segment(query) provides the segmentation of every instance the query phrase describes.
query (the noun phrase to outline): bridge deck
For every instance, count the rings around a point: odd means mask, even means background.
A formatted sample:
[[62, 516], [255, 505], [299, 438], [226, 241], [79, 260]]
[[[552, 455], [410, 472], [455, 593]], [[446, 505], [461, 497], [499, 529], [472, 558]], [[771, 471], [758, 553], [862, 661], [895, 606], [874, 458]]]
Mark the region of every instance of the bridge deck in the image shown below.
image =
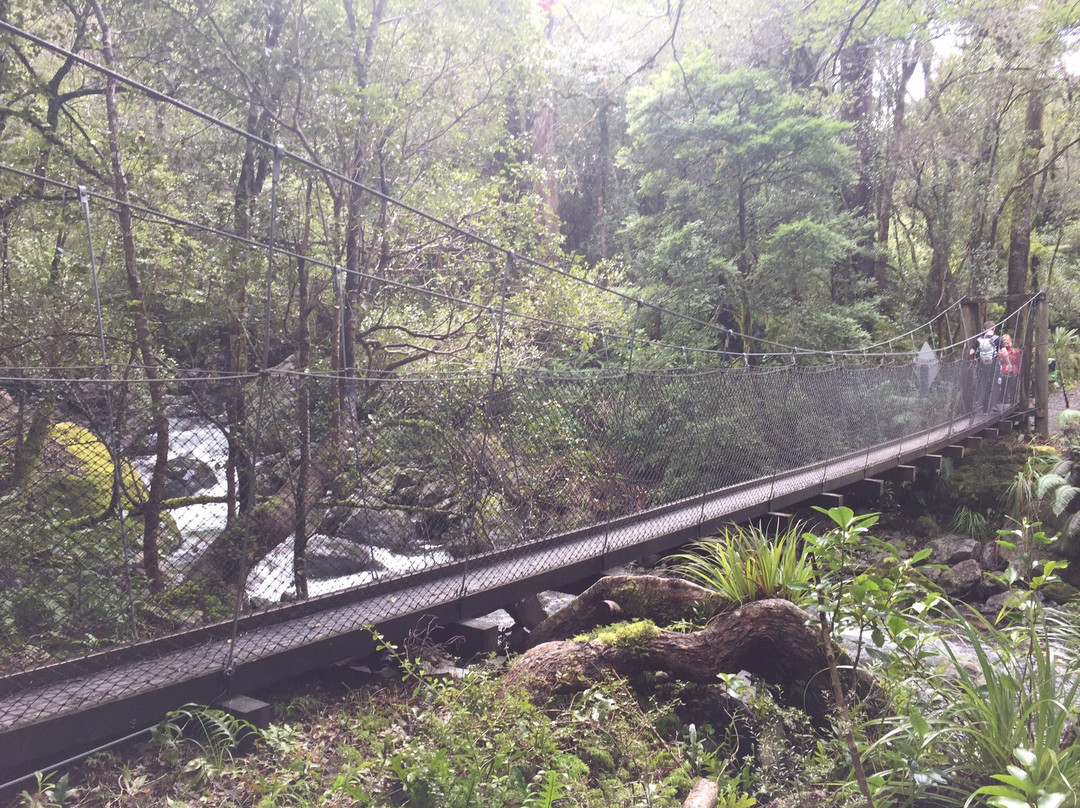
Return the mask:
[[0, 680], [0, 781], [107, 740], [154, 724], [168, 711], [188, 702], [212, 703], [223, 695], [250, 691], [373, 649], [368, 625], [392, 634], [406, 631], [425, 615], [444, 621], [477, 616], [541, 590], [565, 585], [634, 559], [707, 535], [724, 522], [753, 518], [874, 475], [984, 430], [1002, 416], [965, 418], [870, 449], [724, 489], [591, 528], [389, 580], [301, 604], [279, 607], [242, 620], [234, 640], [230, 625], [201, 630], [134, 649], [125, 649]]

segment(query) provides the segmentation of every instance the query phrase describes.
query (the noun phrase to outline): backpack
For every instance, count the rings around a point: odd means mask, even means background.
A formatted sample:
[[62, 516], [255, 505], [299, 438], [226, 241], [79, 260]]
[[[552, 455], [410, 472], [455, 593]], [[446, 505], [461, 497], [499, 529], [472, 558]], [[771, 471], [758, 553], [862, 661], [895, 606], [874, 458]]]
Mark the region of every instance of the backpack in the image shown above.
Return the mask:
[[990, 336], [983, 335], [977, 338], [976, 356], [980, 364], [985, 365], [992, 364], [997, 354], [995, 347], [995, 338]]

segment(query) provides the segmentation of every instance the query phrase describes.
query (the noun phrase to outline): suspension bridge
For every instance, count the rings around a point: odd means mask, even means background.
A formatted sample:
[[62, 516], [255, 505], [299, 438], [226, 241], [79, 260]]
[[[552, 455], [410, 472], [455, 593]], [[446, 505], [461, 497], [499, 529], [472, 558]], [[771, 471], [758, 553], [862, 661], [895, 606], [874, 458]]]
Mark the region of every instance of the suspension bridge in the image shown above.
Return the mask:
[[[184, 703], [216, 703], [370, 651], [372, 628], [399, 637], [423, 620], [447, 624], [516, 605], [543, 589], [570, 589], [617, 566], [709, 535], [725, 523], [763, 518], [820, 497], [908, 478], [1032, 411], [1039, 431], [1047, 429], [1046, 295], [1008, 303], [998, 329], [1016, 335], [1024, 373], [1009, 379], [996, 366], [983, 372], [966, 354], [985, 312], [985, 301], [961, 301], [921, 326], [877, 344], [842, 350], [806, 349], [737, 333], [612, 289], [578, 271], [539, 261], [428, 213], [1, 21], [2, 29], [151, 101], [235, 136], [265, 167], [271, 190], [252, 204], [262, 229], [248, 233], [134, 200], [121, 186], [107, 192], [27, 166], [0, 164], [11, 231], [22, 216], [57, 227], [51, 263], [2, 297], [4, 322], [20, 324], [0, 350], [0, 550], [0, 784], [151, 726]], [[276, 225], [303, 220], [316, 184], [354, 191], [412, 218], [408, 249], [391, 249], [386, 216], [365, 247], [374, 265], [358, 265], [329, 226], [319, 244]], [[117, 242], [168, 246], [148, 259], [144, 285], [159, 302], [174, 297], [189, 319], [154, 323], [159, 358], [148, 363], [129, 321], [134, 253], [117, 256]], [[10, 265], [33, 265], [40, 242], [8, 241]], [[215, 261], [227, 264], [202, 290], [189, 287]], [[221, 322], [202, 323], [223, 298]], [[695, 344], [663, 336], [692, 332]]]
[[[404, 438], [385, 425], [354, 437], [360, 469], [350, 469], [370, 487], [359, 502], [327, 504], [305, 519], [309, 532], [342, 536], [368, 554], [353, 567], [315, 573], [312, 556], [309, 587], [341, 588], [293, 602], [295, 539], [284, 561], [270, 565], [267, 552], [243, 577], [230, 617], [215, 620], [207, 599], [226, 590], [219, 582], [187, 604], [179, 598], [207, 545], [199, 530], [181, 529], [177, 547], [166, 559], [170, 582], [157, 608], [132, 553], [85, 559], [84, 575], [106, 592], [87, 593], [68, 618], [86, 626], [107, 623], [96, 598], [146, 599], [127, 612], [137, 629], [88, 654], [70, 631], [54, 627], [8, 651], [0, 684], [0, 759], [9, 778], [150, 725], [185, 703], [215, 703], [372, 650], [370, 626], [399, 637], [425, 619], [445, 625], [515, 604], [542, 590], [570, 587], [614, 567], [710, 534], [723, 524], [760, 518], [825, 494], [884, 479], [913, 479], [914, 467], [952, 456], [1020, 409], [1020, 399], [996, 401], [986, 413], [969, 403], [976, 384], [972, 362], [940, 362], [931, 383], [918, 363], [734, 369], [695, 374], [641, 373], [586, 380], [524, 375], [476, 398], [467, 380], [379, 382], [397, 389], [383, 399], [393, 411], [412, 403], [412, 457], [399, 448]], [[0, 530], [20, 529], [46, 553], [64, 554], [102, 530], [39, 512], [36, 531], [5, 522]], [[487, 445], [472, 449], [437, 433], [456, 432], [448, 413], [468, 402], [488, 415]], [[545, 413], [569, 413], [587, 431], [576, 432], [566, 423], [548, 433], [546, 446], [527, 446]], [[422, 464], [429, 483], [409, 497], [402, 492], [415, 484], [404, 469]], [[568, 469], [600, 457], [611, 460], [589, 476], [574, 478]], [[73, 653], [74, 658], [35, 665], [35, 644], [47, 641], [53, 660]], [[70, 580], [60, 580], [61, 592], [36, 590], [31, 595], [73, 598]], [[612, 398], [611, 433], [595, 410]], [[178, 505], [180, 513], [214, 508], [209, 501]], [[617, 414], [644, 411], [636, 428]], [[398, 470], [373, 491], [388, 465]], [[26, 592], [7, 594], [21, 604]]]

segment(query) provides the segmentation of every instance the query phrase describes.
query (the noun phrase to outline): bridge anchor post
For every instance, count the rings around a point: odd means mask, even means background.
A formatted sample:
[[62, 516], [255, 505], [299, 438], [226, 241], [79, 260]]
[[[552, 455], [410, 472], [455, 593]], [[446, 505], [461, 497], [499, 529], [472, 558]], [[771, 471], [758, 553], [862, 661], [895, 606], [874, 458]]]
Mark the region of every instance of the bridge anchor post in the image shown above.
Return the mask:
[[[264, 730], [269, 727], [271, 719], [271, 704], [245, 695], [238, 695], [225, 698], [217, 703], [217, 707], [232, 716], [247, 722], [258, 730]], [[252, 751], [259, 734], [251, 729], [241, 731], [237, 739], [233, 750], [235, 754], [245, 755]]]

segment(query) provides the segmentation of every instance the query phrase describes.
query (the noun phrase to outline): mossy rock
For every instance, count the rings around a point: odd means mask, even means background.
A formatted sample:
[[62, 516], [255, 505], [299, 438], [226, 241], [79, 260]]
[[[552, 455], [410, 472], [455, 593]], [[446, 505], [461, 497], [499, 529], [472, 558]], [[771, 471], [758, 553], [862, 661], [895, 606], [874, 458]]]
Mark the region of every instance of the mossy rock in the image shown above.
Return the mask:
[[1062, 580], [1058, 580], [1046, 584], [1042, 587], [1041, 591], [1047, 600], [1054, 603], [1063, 605], [1077, 601], [1080, 596], [1080, 589]]
[[[38, 470], [40, 485], [35, 491], [34, 502], [40, 512], [58, 521], [81, 524], [104, 516], [112, 502], [115, 467], [107, 447], [91, 430], [70, 422], [60, 422], [50, 428]], [[139, 472], [127, 458], [120, 458], [120, 478], [123, 495], [123, 506], [126, 511], [134, 511], [148, 500], [148, 490]], [[170, 553], [180, 545], [182, 536], [171, 514], [162, 513], [158, 540], [161, 553]], [[136, 516], [127, 519], [125, 523], [130, 537], [142, 534], [142, 519]]]
[[929, 514], [923, 514], [916, 519], [912, 527], [912, 532], [916, 537], [925, 539], [941, 534], [941, 529], [937, 521]]
[[[89, 429], [70, 422], [60, 422], [51, 427], [42, 454], [42, 461], [39, 472], [45, 484], [36, 496], [37, 500], [51, 510], [56, 510], [69, 519], [97, 518], [103, 515], [111, 504], [115, 469], [112, 458], [105, 444]], [[147, 490], [139, 473], [125, 457], [120, 460], [120, 477], [126, 508], [141, 505], [147, 499]]]

